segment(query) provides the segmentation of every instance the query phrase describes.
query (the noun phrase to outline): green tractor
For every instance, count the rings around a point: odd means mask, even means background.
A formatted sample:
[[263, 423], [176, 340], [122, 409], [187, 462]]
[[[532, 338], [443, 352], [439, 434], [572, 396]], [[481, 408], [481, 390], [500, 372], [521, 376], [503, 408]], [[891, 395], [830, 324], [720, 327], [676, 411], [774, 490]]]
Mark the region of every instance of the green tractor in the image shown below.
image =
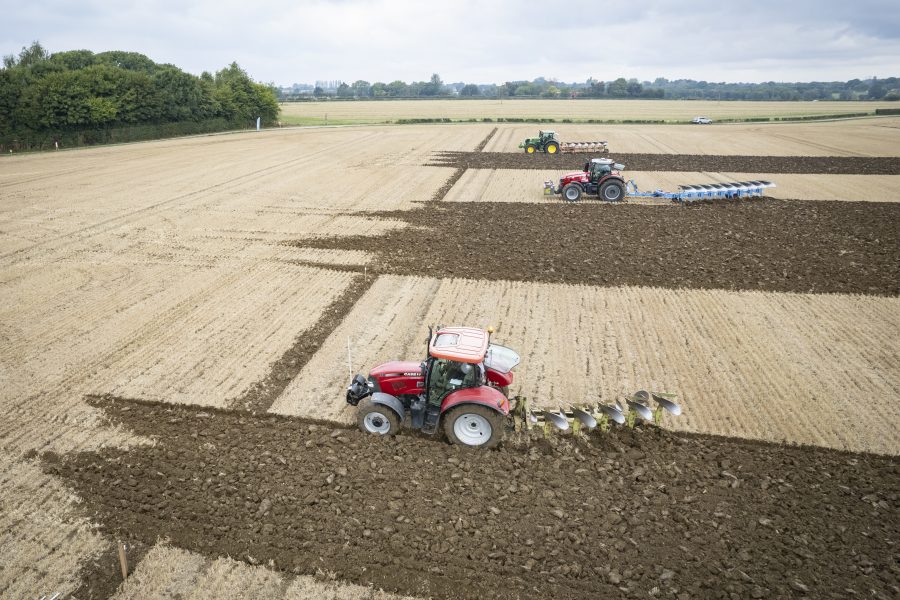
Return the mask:
[[533, 154], [539, 151], [549, 154], [557, 154], [560, 150], [560, 143], [554, 131], [539, 131], [539, 136], [535, 138], [529, 138], [520, 144], [518, 148], [523, 148], [527, 154]]

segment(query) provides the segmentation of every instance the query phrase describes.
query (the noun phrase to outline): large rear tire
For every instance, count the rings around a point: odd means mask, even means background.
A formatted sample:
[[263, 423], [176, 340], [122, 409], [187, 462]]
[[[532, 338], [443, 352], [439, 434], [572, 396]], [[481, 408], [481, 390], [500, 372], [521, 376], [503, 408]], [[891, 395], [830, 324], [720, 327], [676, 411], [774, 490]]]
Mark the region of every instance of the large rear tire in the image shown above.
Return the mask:
[[623, 200], [625, 195], [625, 187], [618, 181], [608, 181], [600, 186], [599, 193], [601, 199], [612, 202], [617, 202]]
[[358, 425], [361, 431], [368, 433], [393, 436], [399, 432], [400, 428], [400, 418], [392, 409], [385, 405], [372, 403], [371, 398], [365, 398], [358, 404]]
[[556, 154], [559, 150], [559, 146], [557, 142], [551, 141], [546, 144], [545, 149], [546, 154]]
[[579, 200], [582, 193], [582, 189], [580, 185], [572, 183], [565, 185], [562, 191], [562, 195], [563, 199], [569, 202], [575, 202]]
[[474, 404], [465, 404], [452, 409], [442, 417], [444, 424], [444, 431], [451, 443], [471, 448], [487, 449], [495, 447], [501, 440], [503, 436], [503, 417], [500, 413], [485, 406]]

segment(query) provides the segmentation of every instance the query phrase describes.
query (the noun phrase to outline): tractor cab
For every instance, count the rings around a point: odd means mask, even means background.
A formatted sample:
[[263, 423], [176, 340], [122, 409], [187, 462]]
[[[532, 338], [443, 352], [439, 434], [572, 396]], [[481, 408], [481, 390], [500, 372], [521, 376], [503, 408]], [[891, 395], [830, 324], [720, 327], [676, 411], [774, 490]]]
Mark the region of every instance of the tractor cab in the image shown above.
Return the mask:
[[549, 141], [557, 139], [555, 131], [546, 131], [540, 130], [539, 135], [540, 141], [545, 144]]
[[584, 167], [584, 172], [588, 175], [588, 180], [592, 183], [596, 183], [614, 171], [618, 171], [624, 169], [624, 165], [614, 163], [613, 159], [605, 158], [594, 158], [587, 162]]
[[463, 327], [443, 328], [431, 337], [428, 349], [428, 357], [423, 366], [423, 371], [426, 375], [426, 388], [427, 400], [430, 405], [439, 404], [449, 394], [457, 390], [485, 385], [485, 376], [483, 362], [489, 343], [488, 332], [482, 329]]
[[426, 359], [420, 363], [408, 361], [390, 361], [371, 369], [368, 379], [356, 374], [347, 389], [346, 402], [359, 408], [359, 426], [366, 432], [394, 435], [403, 422], [426, 433], [435, 433], [440, 422], [444, 424], [444, 430], [451, 441], [471, 446], [494, 446], [502, 435], [502, 418], [509, 413], [508, 387], [513, 381], [512, 369], [519, 363], [519, 355], [513, 350], [490, 342], [491, 330], [468, 327], [445, 327], [429, 333]]
[[429, 378], [428, 390], [429, 400], [434, 400], [441, 389], [449, 391], [487, 385], [497, 388], [506, 396], [513, 379], [512, 370], [521, 361], [518, 353], [507, 347], [489, 342], [492, 329], [487, 330], [463, 327], [442, 328], [431, 337], [428, 360], [423, 364], [423, 370]]

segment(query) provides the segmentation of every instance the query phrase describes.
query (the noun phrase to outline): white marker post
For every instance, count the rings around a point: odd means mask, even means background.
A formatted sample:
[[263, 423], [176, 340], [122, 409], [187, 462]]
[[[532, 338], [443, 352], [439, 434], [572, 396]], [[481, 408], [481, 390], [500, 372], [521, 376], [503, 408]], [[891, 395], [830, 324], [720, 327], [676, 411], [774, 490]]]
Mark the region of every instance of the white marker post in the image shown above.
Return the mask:
[[257, 117], [256, 124], [256, 130], [259, 131], [260, 131], [261, 127], [261, 117]]
[[348, 365], [349, 377], [353, 380], [353, 371], [351, 353], [351, 341], [349, 335], [347, 341], [347, 347]]

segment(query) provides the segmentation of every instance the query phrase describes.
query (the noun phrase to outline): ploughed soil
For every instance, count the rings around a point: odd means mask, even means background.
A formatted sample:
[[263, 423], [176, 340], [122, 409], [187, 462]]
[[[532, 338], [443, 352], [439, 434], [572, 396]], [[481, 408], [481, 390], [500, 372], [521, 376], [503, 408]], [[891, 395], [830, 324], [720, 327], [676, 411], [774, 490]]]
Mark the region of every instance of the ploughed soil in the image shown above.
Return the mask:
[[[900, 157], [786, 156], [694, 155], [625, 153], [613, 153], [608, 155], [631, 171], [682, 171], [761, 173], [838, 174], [868, 174], [891, 175], [900, 174]], [[548, 155], [541, 153], [529, 155], [522, 153], [440, 151], [434, 154], [426, 166], [489, 169], [531, 169], [563, 171], [581, 170], [587, 159], [601, 154], [580, 153]]]
[[380, 236], [353, 236], [297, 241], [298, 246], [366, 250], [380, 255], [368, 269], [384, 273], [480, 279], [498, 279], [615, 286], [621, 285], [826, 293], [830, 292], [900, 295], [900, 203], [783, 201], [765, 198], [696, 206], [647, 206], [593, 202], [576, 204], [490, 203], [426, 203], [421, 209], [380, 214], [407, 221], [411, 226]]
[[90, 399], [115, 422], [158, 440], [157, 445], [44, 457], [44, 470], [65, 479], [84, 500], [84, 508], [109, 536], [149, 546], [162, 536], [175, 545], [212, 557], [226, 556], [290, 573], [331, 576], [400, 593], [443, 598], [787, 598], [895, 598], [899, 592], [900, 472], [895, 458], [672, 432], [655, 428], [617, 429], [603, 435], [510, 441], [491, 451], [470, 451], [405, 431], [394, 438], [381, 438], [334, 425], [272, 415], [98, 397]]

